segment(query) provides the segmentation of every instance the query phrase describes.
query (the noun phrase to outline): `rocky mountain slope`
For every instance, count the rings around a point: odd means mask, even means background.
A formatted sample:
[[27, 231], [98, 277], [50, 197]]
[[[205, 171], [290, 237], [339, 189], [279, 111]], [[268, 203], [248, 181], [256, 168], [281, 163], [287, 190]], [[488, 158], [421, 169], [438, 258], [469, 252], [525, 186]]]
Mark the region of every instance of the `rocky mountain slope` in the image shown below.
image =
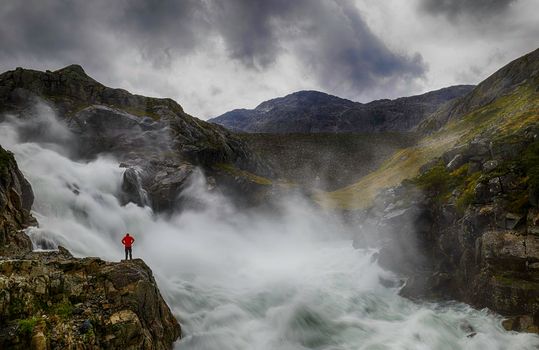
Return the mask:
[[316, 91], [301, 91], [282, 97], [263, 102], [253, 110], [239, 109], [228, 112], [209, 121], [235, 131], [266, 133], [310, 133], [333, 132], [370, 132], [409, 131], [413, 129], [428, 116], [445, 103], [468, 93], [474, 86], [460, 85], [442, 89], [415, 96], [399, 98], [394, 100], [378, 100], [365, 104], [351, 101]]
[[[272, 171], [237, 137], [223, 128], [203, 121], [186, 114], [180, 105], [170, 99], [153, 98], [130, 94], [125, 90], [106, 87], [88, 76], [80, 66], [72, 65], [59, 70], [43, 72], [19, 68], [0, 74], [0, 119], [10, 114], [22, 120], [41, 112], [36, 106], [43, 103], [53, 109], [58, 118], [64, 121], [75, 135], [65, 147], [71, 149], [74, 158], [90, 159], [104, 153], [114, 155], [128, 171], [126, 175], [126, 190], [135, 190], [127, 193], [125, 198], [143, 204], [139, 193], [141, 188], [148, 194], [147, 199], [156, 211], [167, 211], [176, 206], [176, 200], [186, 180], [196, 167], [200, 167], [220, 184], [221, 179], [229, 189], [237, 182], [232, 175], [216, 165], [227, 164], [230, 168], [267, 175]], [[37, 125], [22, 130], [21, 134], [28, 139], [36, 140], [44, 136]]]
[[487, 307], [509, 317], [504, 326], [509, 329], [539, 332], [539, 230], [538, 226], [539, 150], [539, 49], [508, 64], [449, 107], [433, 115], [421, 128], [427, 135], [414, 146], [396, 152], [378, 169], [354, 184], [318, 198], [321, 204], [340, 208], [361, 226], [355, 241], [356, 246], [382, 244], [379, 261], [409, 278], [402, 293], [414, 297], [445, 297], [464, 301], [478, 307]]
[[0, 349], [93, 349], [114, 348], [137, 349], [170, 349], [173, 343], [180, 335], [180, 327], [160, 294], [150, 269], [140, 260], [118, 263], [105, 262], [97, 258], [74, 259], [66, 249], [60, 248], [58, 252], [31, 252], [32, 244], [22, 229], [35, 222], [29, 211], [33, 202], [33, 196], [31, 188], [18, 169], [12, 154], [0, 147]]
[[413, 146], [417, 140], [417, 135], [410, 133], [343, 133], [281, 134], [266, 134], [244, 133], [239, 136], [270, 165], [276, 176], [284, 181], [295, 184], [309, 191], [323, 190], [328, 191], [337, 189], [355, 182], [359, 178], [378, 168], [383, 160], [399, 149]]

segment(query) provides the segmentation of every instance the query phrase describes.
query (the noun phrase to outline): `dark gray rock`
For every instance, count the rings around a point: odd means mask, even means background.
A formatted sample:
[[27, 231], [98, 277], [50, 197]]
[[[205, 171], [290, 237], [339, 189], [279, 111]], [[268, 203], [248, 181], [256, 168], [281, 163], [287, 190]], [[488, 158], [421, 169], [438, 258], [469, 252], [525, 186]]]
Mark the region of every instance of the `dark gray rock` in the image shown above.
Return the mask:
[[499, 162], [498, 160], [489, 160], [483, 163], [483, 167], [484, 171], [489, 172], [493, 170], [498, 166]]
[[121, 200], [123, 205], [129, 202], [135, 203], [140, 206], [150, 205], [147, 193], [143, 188], [140, 176], [137, 170], [133, 168], [127, 168], [123, 175], [121, 188], [122, 192]]

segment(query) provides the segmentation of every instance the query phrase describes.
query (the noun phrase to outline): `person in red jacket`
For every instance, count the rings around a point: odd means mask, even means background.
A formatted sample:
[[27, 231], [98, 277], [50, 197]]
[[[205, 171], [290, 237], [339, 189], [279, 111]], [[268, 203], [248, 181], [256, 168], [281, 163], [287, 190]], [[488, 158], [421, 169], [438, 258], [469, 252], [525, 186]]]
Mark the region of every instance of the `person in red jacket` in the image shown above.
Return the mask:
[[132, 244], [134, 243], [135, 239], [128, 233], [126, 233], [126, 234], [121, 241], [125, 248], [125, 260], [127, 260], [128, 259], [128, 255], [129, 253], [129, 258], [131, 261], [132, 259]]

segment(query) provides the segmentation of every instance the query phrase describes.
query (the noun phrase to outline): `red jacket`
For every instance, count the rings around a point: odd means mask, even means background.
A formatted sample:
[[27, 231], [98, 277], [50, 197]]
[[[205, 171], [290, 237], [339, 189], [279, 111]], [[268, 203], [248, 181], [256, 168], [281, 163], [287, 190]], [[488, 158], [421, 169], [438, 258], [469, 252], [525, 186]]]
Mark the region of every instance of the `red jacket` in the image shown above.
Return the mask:
[[134, 243], [135, 239], [131, 236], [125, 235], [127, 236], [124, 236], [121, 242], [123, 243], [126, 248], [131, 248], [132, 244]]

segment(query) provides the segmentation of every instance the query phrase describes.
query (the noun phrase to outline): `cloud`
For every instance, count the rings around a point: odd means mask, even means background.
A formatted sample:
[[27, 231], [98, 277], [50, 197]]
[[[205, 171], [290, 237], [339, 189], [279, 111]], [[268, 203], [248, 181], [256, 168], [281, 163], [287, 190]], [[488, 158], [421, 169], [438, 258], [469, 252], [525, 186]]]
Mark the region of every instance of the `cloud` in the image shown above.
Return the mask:
[[[369, 29], [357, 7], [349, 0], [314, 1], [310, 0], [180, 0], [83, 1], [79, 0], [30, 0], [25, 2], [9, 1], [0, 8], [0, 39], [4, 48], [0, 53], [0, 68], [9, 69], [8, 64], [29, 65], [43, 69], [52, 69], [51, 64], [60, 66], [79, 62], [91, 73], [107, 77], [117, 76], [118, 68], [133, 75], [144, 66], [157, 71], [165, 71], [201, 54], [218, 55], [214, 60], [222, 65], [239, 65], [242, 70], [263, 73], [278, 67], [284, 56], [292, 57], [302, 69], [297, 76], [308, 76], [320, 89], [356, 96], [369, 89], [380, 89], [393, 83], [422, 77], [426, 67], [420, 55], [393, 52]], [[130, 71], [122, 66], [130, 66]]]
[[488, 15], [495, 15], [503, 12], [509, 8], [511, 4], [518, 0], [420, 0], [420, 7], [427, 12], [436, 15], [445, 15], [450, 19], [454, 19], [460, 16], [471, 16], [477, 18], [484, 18]]
[[[393, 52], [367, 26], [360, 13], [352, 3], [348, 1], [331, 2], [326, 0], [316, 11], [308, 30], [311, 36], [307, 42], [298, 42], [300, 48], [300, 56], [307, 64], [323, 86], [327, 89], [349, 97], [361, 94], [366, 90], [371, 90], [377, 88], [388, 88], [395, 85], [399, 81], [409, 81], [423, 76], [427, 68], [420, 54], [409, 55]], [[332, 16], [325, 16], [329, 12]]]

